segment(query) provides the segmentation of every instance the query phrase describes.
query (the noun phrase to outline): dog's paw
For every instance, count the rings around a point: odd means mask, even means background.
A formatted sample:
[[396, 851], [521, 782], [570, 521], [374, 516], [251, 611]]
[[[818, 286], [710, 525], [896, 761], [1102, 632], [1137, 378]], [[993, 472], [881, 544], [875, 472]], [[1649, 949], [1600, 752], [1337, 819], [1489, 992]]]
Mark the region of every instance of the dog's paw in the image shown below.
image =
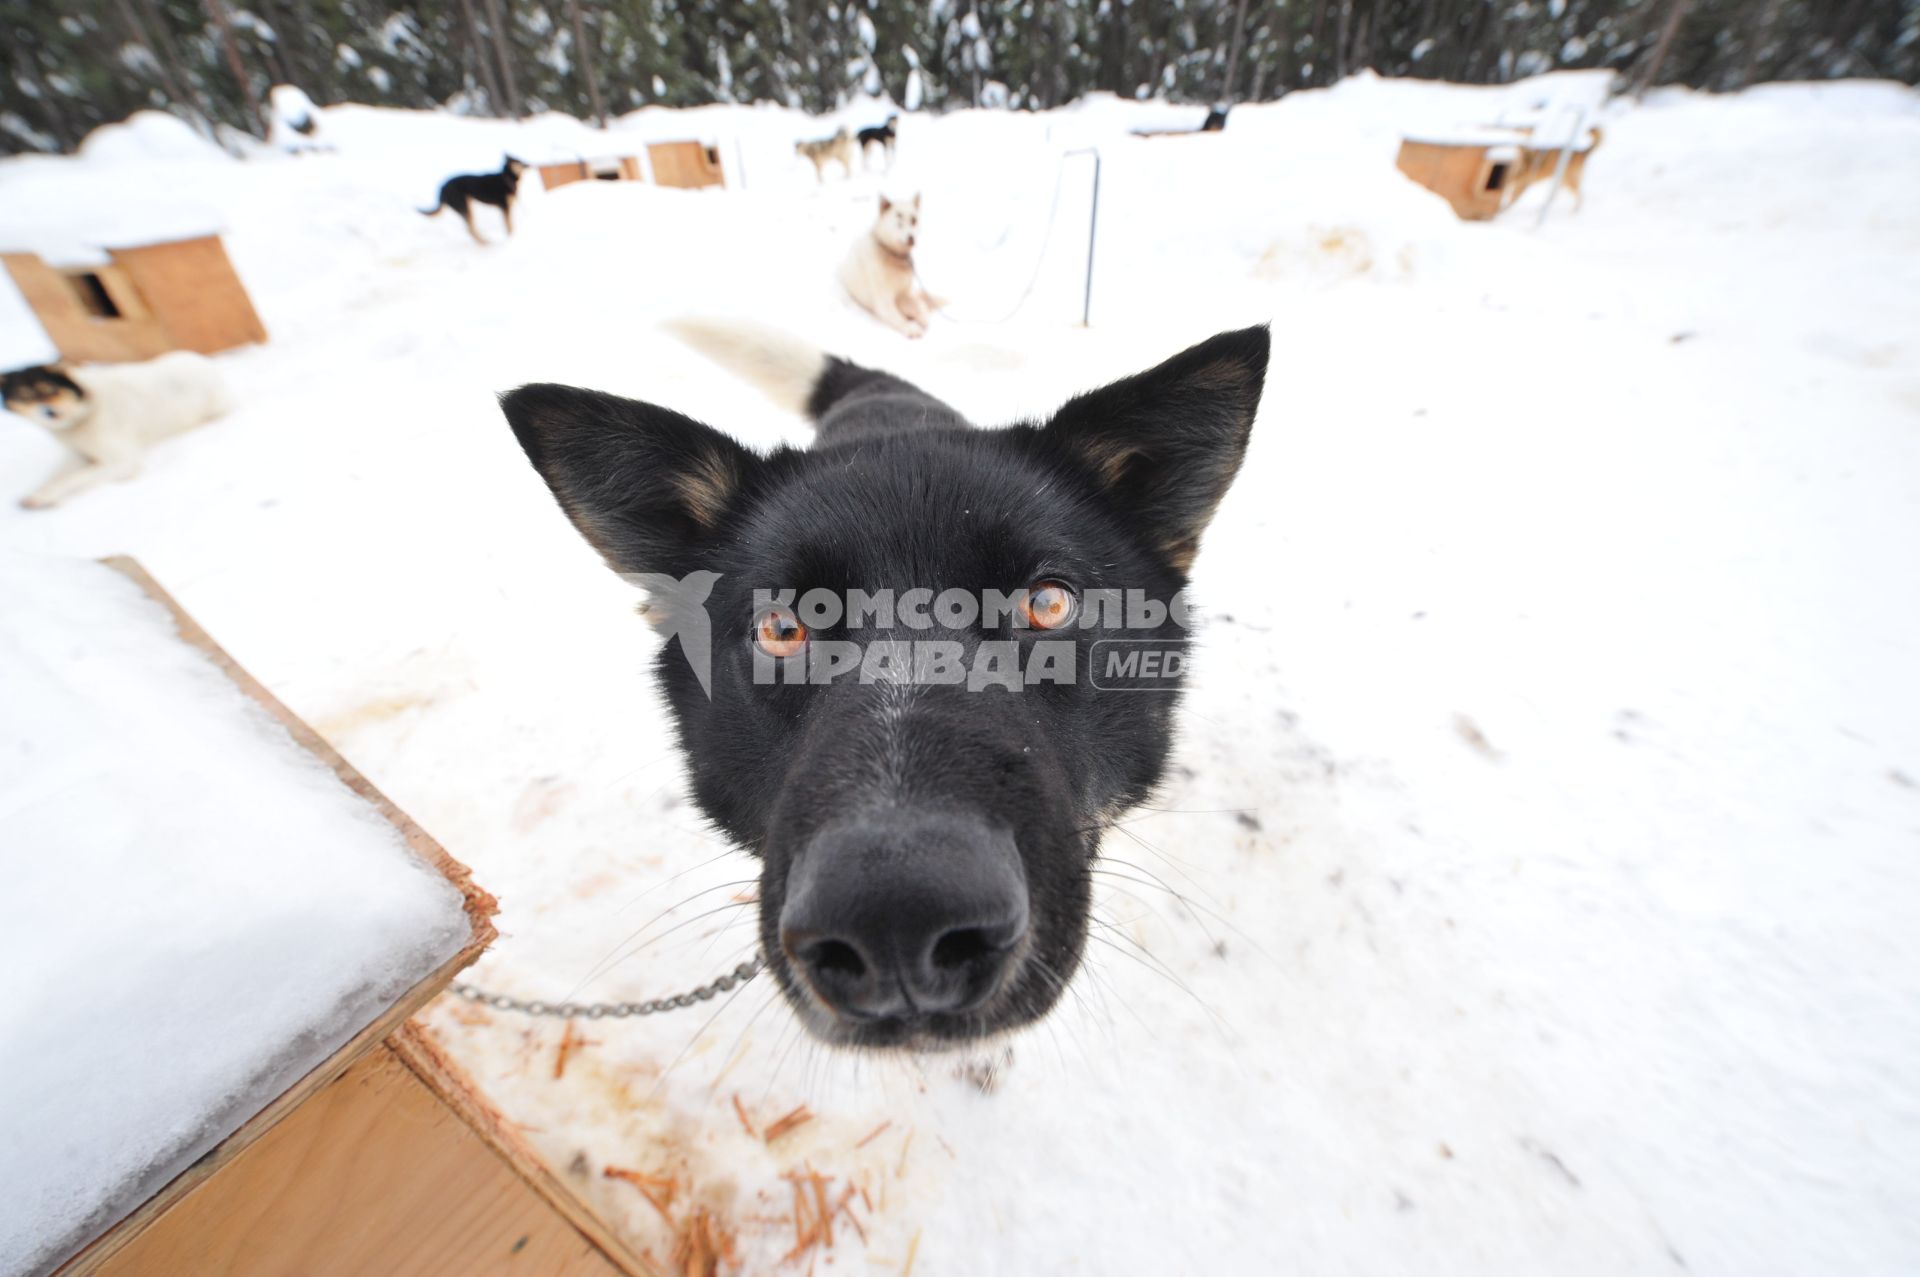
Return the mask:
[[53, 499], [38, 493], [34, 493], [21, 498], [18, 504], [22, 509], [35, 510], [52, 508], [57, 502]]

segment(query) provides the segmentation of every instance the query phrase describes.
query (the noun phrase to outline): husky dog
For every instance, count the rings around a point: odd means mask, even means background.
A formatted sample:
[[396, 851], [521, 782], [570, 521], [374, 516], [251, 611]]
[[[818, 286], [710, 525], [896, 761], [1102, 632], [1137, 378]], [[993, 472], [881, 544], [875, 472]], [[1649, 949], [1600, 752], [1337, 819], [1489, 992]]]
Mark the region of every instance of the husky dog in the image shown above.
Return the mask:
[[933, 312], [945, 303], [926, 292], [917, 279], [911, 255], [916, 242], [921, 200], [918, 193], [909, 201], [897, 202], [882, 194], [874, 226], [857, 240], [840, 268], [839, 279], [851, 297], [887, 325], [913, 339], [925, 335]]
[[897, 139], [896, 126], [898, 114], [891, 114], [883, 126], [863, 128], [856, 134], [856, 143], [862, 157], [864, 166], [869, 147], [876, 144], [883, 146], [889, 171], [893, 164]]
[[[663, 407], [562, 385], [526, 385], [502, 397], [503, 410], [527, 456], [575, 527], [618, 573], [646, 575], [650, 617], [681, 638], [662, 645], [655, 667], [703, 814], [759, 862], [759, 935], [771, 975], [810, 1034], [838, 1046], [919, 1049], [969, 1045], [1041, 1019], [1068, 988], [1087, 944], [1093, 875], [1105, 829], [1150, 795], [1167, 767], [1177, 690], [1189, 656], [1183, 590], [1203, 532], [1240, 467], [1260, 399], [1270, 348], [1264, 326], [1218, 335], [1147, 371], [1074, 398], [1045, 421], [985, 431], [904, 379], [842, 360], [782, 334], [686, 320], [679, 335], [747, 374], [816, 424], [813, 446], [756, 454], [723, 433]], [[999, 662], [1027, 673], [989, 682], [947, 675]], [[1001, 602], [976, 611], [945, 605], [951, 593]], [[858, 603], [898, 598], [897, 620]], [[818, 597], [854, 601], [845, 611], [814, 609]], [[1123, 595], [1140, 606], [1124, 618], [1107, 603]], [[710, 641], [689, 643], [691, 616]], [[867, 678], [875, 653], [888, 670]]]
[[795, 153], [811, 161], [816, 171], [817, 180], [824, 182], [824, 167], [829, 160], [837, 160], [841, 165], [847, 177], [852, 178], [853, 137], [844, 125], [831, 137], [826, 139], [798, 141], [795, 145]]
[[63, 368], [55, 366], [35, 367], [0, 375], [0, 393], [7, 409], [42, 425], [82, 458], [84, 465], [55, 475], [20, 503], [28, 509], [47, 508], [102, 483], [129, 479], [138, 473], [146, 450], [153, 444], [224, 415], [232, 406], [223, 378], [211, 360], [197, 353], [178, 351], [141, 363]]
[[448, 179], [441, 186], [436, 207], [420, 211], [427, 216], [435, 216], [444, 209], [451, 209], [460, 215], [475, 242], [483, 244], [488, 243], [475, 228], [471, 205], [476, 202], [495, 206], [502, 211], [507, 234], [513, 234], [512, 211], [521, 174], [530, 167], [524, 162], [508, 155], [500, 170], [494, 173], [458, 175]]

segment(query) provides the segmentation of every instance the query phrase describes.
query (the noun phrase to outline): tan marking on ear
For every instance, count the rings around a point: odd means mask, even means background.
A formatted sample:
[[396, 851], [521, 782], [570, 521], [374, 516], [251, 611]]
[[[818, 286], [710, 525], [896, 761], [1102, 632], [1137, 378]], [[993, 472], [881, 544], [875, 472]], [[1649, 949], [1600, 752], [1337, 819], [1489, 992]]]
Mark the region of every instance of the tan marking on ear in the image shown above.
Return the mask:
[[1104, 485], [1110, 488], [1116, 486], [1124, 474], [1126, 467], [1135, 457], [1143, 455], [1140, 449], [1103, 440], [1095, 439], [1080, 443], [1082, 457], [1098, 471]]
[[1199, 547], [1199, 533], [1194, 533], [1162, 544], [1161, 549], [1170, 564], [1184, 575], [1189, 574]]
[[1202, 392], [1238, 392], [1244, 395], [1249, 389], [1248, 369], [1245, 364], [1234, 360], [1220, 360], [1191, 372], [1184, 380], [1183, 387]]
[[675, 478], [675, 487], [690, 516], [704, 529], [711, 530], [717, 526], [724, 515], [738, 484], [738, 476], [716, 453], [702, 454], [694, 469]]

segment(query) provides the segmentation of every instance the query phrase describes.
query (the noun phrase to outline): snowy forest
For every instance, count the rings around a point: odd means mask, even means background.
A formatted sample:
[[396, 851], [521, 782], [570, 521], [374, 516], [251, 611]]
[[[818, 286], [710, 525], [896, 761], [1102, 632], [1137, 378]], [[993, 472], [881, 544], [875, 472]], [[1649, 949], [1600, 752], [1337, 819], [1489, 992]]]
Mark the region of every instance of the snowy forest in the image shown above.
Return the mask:
[[1491, 84], [1558, 68], [1613, 68], [1635, 81], [1728, 90], [1761, 80], [1867, 77], [1920, 81], [1920, 0], [1057, 0], [962, 0], [669, 4], [659, 0], [414, 0], [84, 0], [77, 4], [4, 0], [6, 76], [0, 82], [0, 152], [71, 150], [91, 128], [145, 106], [171, 110], [203, 123], [260, 131], [260, 103], [272, 83], [294, 83], [323, 105], [344, 101], [514, 117], [553, 109], [589, 119], [645, 106], [764, 100], [821, 112], [862, 93], [933, 111], [968, 105], [1051, 108], [1089, 91], [1197, 102], [1268, 100], [1369, 68], [1382, 74]]

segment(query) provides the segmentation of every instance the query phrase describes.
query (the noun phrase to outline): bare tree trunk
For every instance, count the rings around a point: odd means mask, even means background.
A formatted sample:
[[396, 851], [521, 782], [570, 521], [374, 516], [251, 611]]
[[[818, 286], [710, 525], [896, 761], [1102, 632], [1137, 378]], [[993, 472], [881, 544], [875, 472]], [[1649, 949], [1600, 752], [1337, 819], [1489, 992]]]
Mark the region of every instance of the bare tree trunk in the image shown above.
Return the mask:
[[459, 0], [460, 7], [468, 38], [469, 50], [477, 71], [477, 78], [487, 97], [488, 108], [496, 117], [502, 112], [504, 101], [497, 75], [487, 44], [482, 38], [471, 0]]
[[578, 0], [565, 0], [574, 36], [575, 61], [583, 73], [593, 114], [601, 128], [607, 127], [608, 120], [602, 99], [594, 66], [594, 49], [587, 44]]
[[1643, 98], [1648, 89], [1655, 83], [1660, 69], [1689, 8], [1690, 0], [1670, 0], [1670, 7], [1660, 35], [1647, 66], [1635, 90], [1636, 101]]
[[1344, 79], [1347, 73], [1347, 49], [1349, 32], [1351, 0], [1339, 0], [1335, 46], [1335, 81]]
[[1242, 47], [1247, 6], [1247, 0], [1237, 0], [1224, 80], [1219, 97], [1219, 105], [1230, 105], [1235, 99], [1235, 88]]
[[1322, 43], [1325, 16], [1326, 0], [1315, 0], [1309, 38], [1309, 45], [1311, 52], [1311, 64], [1317, 69], [1325, 68], [1327, 61]]
[[217, 28], [230, 71], [240, 90], [249, 112], [251, 131], [264, 138], [266, 133], [264, 112], [240, 56], [223, 0], [204, 0], [204, 6]]
[[505, 95], [505, 102], [509, 113], [516, 119], [522, 117], [521, 104], [512, 68], [511, 44], [502, 14], [501, 0], [485, 0], [488, 15], [491, 41], [497, 60]]
[[1761, 60], [1783, 7], [1783, 0], [1769, 0], [1750, 38], [1751, 42], [1737, 81], [1739, 87], [1747, 87], [1754, 83], [1758, 75]]

